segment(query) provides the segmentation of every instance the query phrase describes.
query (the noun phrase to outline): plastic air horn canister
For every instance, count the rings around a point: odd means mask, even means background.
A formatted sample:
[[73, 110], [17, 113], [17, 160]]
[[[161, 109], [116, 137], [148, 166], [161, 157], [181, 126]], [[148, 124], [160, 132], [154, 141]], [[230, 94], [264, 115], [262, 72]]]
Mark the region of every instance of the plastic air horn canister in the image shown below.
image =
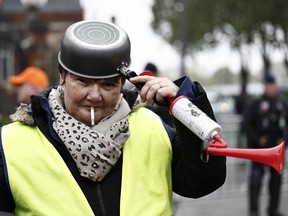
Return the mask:
[[169, 110], [172, 115], [180, 121], [196, 135], [202, 140], [209, 140], [213, 139], [214, 135], [219, 134], [220, 134], [222, 130], [220, 125], [218, 124], [214, 121], [190, 101], [189, 100], [186, 96], [181, 96], [175, 99], [174, 99], [170, 106]]

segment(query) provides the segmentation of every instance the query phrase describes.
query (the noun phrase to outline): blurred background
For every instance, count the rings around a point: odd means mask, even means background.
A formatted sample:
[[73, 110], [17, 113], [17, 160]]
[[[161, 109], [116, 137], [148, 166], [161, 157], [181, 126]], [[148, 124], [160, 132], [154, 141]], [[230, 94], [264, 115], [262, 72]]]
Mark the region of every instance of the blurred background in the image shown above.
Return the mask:
[[[288, 1], [278, 0], [270, 1], [244, 0], [233, 1], [225, 0], [211, 1], [189, 0], [171, 0], [167, 1], [159, 0], [83, 0], [0, 0], [0, 95], [0, 121], [3, 125], [9, 121], [9, 114], [13, 113], [17, 104], [14, 89], [6, 83], [7, 76], [18, 74], [27, 66], [37, 66], [45, 70], [49, 77], [51, 85], [57, 85], [57, 58], [61, 37], [66, 28], [74, 22], [89, 19], [114, 22], [127, 31], [132, 43], [131, 62], [130, 68], [138, 73], [142, 72], [148, 62], [154, 63], [159, 71], [159, 76], [166, 76], [173, 79], [186, 75], [192, 79], [200, 82], [205, 88], [219, 122], [223, 129], [223, 136], [228, 142], [230, 147], [246, 147], [245, 138], [239, 131], [239, 127], [242, 117], [242, 109], [237, 106], [239, 101], [244, 102], [246, 94], [253, 97], [259, 95], [263, 92], [262, 79], [268, 74], [272, 74], [280, 85], [281, 94], [287, 97], [288, 53]], [[246, 161], [228, 158], [228, 178], [225, 186], [212, 195], [202, 199], [204, 203], [209, 200], [230, 199], [234, 197], [241, 197], [243, 201], [234, 201], [240, 209], [238, 216], [246, 210], [247, 171], [248, 167]], [[175, 208], [175, 215], [190, 215], [191, 209], [197, 209], [196, 201], [183, 199], [176, 196], [175, 203], [180, 208]], [[287, 176], [284, 176], [283, 194], [287, 196]], [[216, 208], [211, 214], [202, 211], [201, 215], [218, 215]], [[228, 209], [225, 214], [219, 210], [219, 215], [231, 215]], [[267, 190], [263, 187], [263, 193]], [[200, 205], [202, 209], [208, 209]]]

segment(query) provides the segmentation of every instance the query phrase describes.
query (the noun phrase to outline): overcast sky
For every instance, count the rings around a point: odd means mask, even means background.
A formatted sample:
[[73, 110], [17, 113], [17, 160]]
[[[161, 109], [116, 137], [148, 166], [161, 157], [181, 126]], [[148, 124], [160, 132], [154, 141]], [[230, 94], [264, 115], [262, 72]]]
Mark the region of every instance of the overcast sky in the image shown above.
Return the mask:
[[[110, 21], [113, 15], [116, 19], [116, 23], [126, 31], [130, 38], [132, 46], [131, 49], [131, 58], [132, 60], [130, 69], [140, 73], [147, 62], [152, 62], [157, 65], [161, 73], [173, 78], [178, 77], [180, 66], [180, 57], [172, 47], [168, 44], [159, 36], [155, 34], [150, 26], [150, 23], [152, 19], [151, 8], [152, 0], [81, 0], [85, 13], [85, 19], [90, 19], [104, 21]], [[235, 73], [239, 71], [240, 65], [238, 54], [231, 52], [227, 45], [223, 45], [213, 51], [208, 51], [197, 54], [195, 59], [186, 61], [186, 66], [195, 70], [201, 71], [201, 74], [210, 74], [221, 67], [227, 66]], [[253, 60], [253, 70], [259, 70], [261, 63], [258, 56], [254, 53], [250, 53]]]

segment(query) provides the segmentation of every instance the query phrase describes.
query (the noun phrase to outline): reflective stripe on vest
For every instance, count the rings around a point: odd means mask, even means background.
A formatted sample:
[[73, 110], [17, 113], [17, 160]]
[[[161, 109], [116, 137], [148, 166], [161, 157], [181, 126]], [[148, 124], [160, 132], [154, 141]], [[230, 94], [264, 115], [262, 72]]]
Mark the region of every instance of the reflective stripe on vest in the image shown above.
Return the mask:
[[[2, 142], [7, 168], [9, 182], [16, 206], [15, 215], [49, 215], [58, 216], [72, 215], [87, 216], [94, 214], [80, 188], [63, 160], [56, 150], [37, 127], [27, 127], [20, 123], [13, 123], [3, 127], [2, 132]], [[172, 203], [171, 168], [172, 153], [169, 138], [159, 118], [149, 110], [141, 108], [131, 113], [129, 119], [131, 136], [124, 145], [123, 154], [123, 163], [121, 197], [120, 206], [121, 216], [162, 215], [172, 215]]]

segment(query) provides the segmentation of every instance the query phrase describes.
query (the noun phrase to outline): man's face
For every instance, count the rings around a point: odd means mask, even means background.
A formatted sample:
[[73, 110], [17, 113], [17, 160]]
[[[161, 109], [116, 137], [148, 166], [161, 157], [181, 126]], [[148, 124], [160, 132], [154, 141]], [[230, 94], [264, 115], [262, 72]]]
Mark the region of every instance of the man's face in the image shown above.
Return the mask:
[[37, 87], [32, 84], [28, 83], [27, 83], [17, 86], [17, 100], [19, 103], [23, 103], [30, 104], [30, 96], [33, 95], [37, 95], [39, 91]]
[[272, 98], [276, 96], [278, 92], [278, 87], [276, 83], [266, 83], [265, 86], [265, 93], [267, 97]]
[[60, 85], [62, 86], [64, 93], [64, 107], [67, 112], [76, 119], [81, 122], [87, 124], [85, 125], [91, 126], [91, 117], [90, 112], [92, 106], [94, 109], [94, 118], [96, 123], [108, 115], [112, 114], [117, 103], [122, 89], [122, 84], [120, 78], [97, 79], [92, 79], [80, 77], [70, 73], [67, 73], [65, 77], [64, 73], [60, 75]]

